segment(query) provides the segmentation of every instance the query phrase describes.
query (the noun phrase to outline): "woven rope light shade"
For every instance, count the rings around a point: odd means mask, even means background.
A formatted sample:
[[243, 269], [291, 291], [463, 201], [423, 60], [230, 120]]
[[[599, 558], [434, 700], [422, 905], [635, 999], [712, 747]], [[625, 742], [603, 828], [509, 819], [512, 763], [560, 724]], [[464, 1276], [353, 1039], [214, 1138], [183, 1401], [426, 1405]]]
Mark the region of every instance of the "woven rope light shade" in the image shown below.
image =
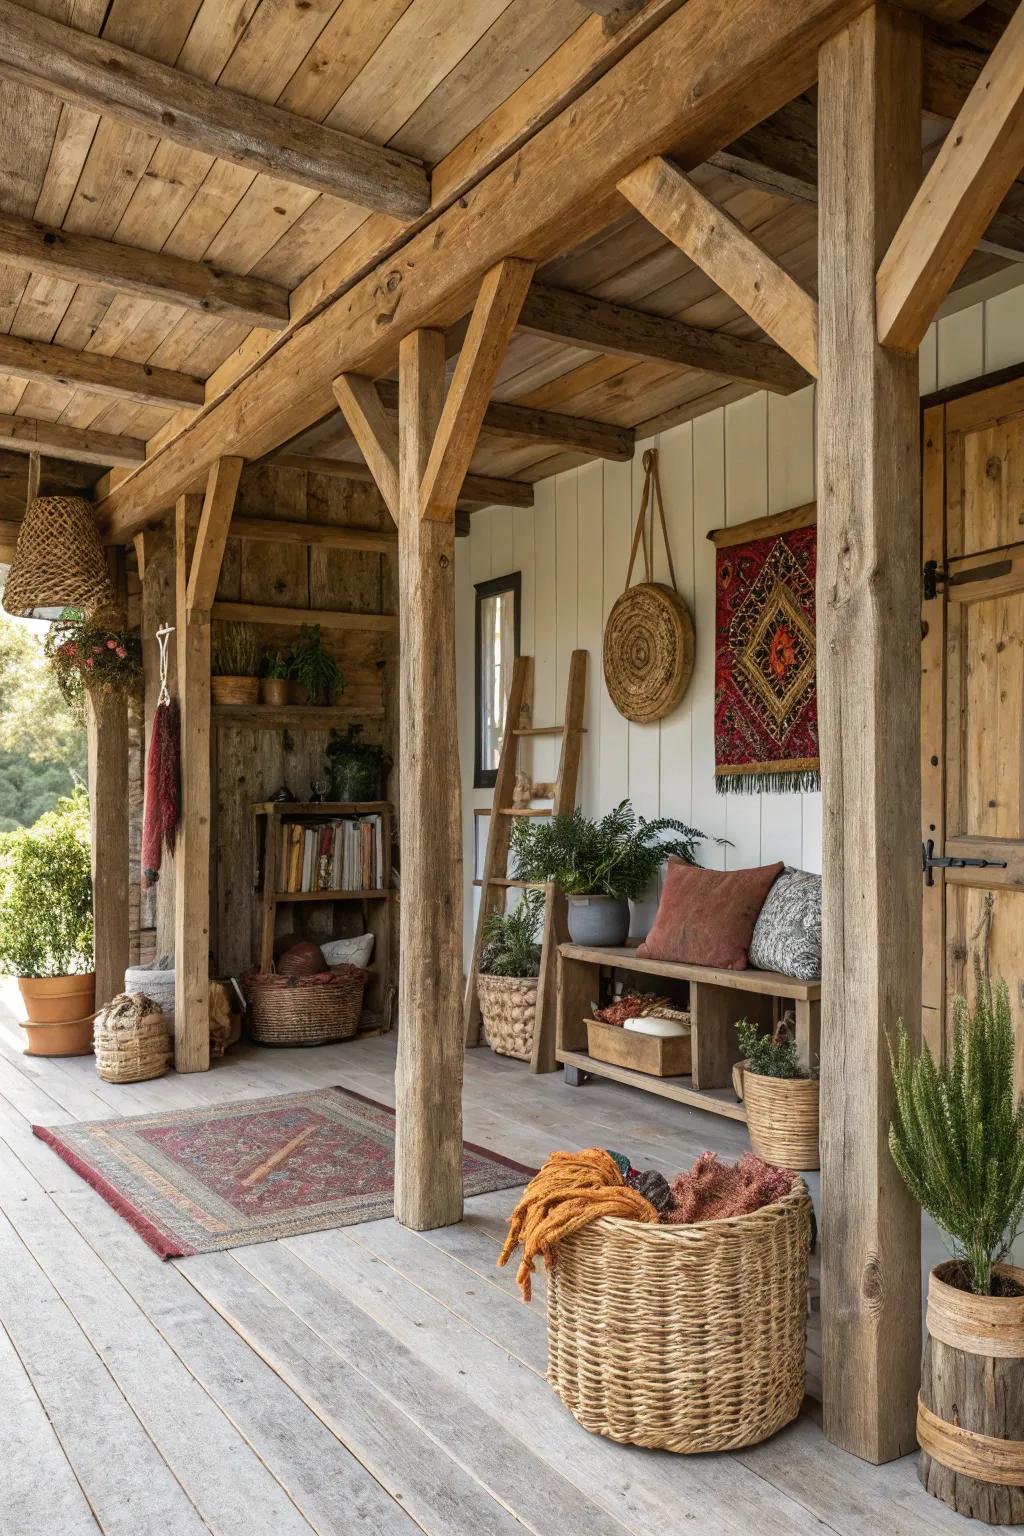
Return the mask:
[[27, 617], [58, 617], [65, 608], [79, 608], [87, 615], [115, 606], [116, 599], [92, 508], [81, 496], [35, 496], [30, 502], [19, 532], [14, 556], [1, 599], [5, 610], [12, 615]]

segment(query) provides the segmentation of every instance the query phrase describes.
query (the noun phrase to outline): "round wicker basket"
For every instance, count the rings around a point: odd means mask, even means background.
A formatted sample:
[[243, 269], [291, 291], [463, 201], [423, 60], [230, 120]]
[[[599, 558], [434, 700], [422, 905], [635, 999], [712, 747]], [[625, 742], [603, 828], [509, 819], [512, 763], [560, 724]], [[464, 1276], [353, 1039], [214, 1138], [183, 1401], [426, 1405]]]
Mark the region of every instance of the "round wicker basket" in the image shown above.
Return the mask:
[[112, 1083], [128, 1083], [144, 1081], [164, 1075], [172, 1052], [172, 1044], [167, 1022], [159, 1005], [141, 993], [118, 996], [96, 1016], [94, 1028], [94, 1048], [97, 1074], [105, 1081]]
[[307, 975], [281, 976], [269, 973], [250, 972], [243, 980], [248, 1006], [247, 1022], [250, 1036], [259, 1043], [269, 1045], [304, 1045], [322, 1044], [352, 1038], [358, 1031], [367, 972], [361, 968], [346, 965], [330, 972]]
[[811, 1203], [803, 1180], [796, 1178], [790, 1195], [749, 1215], [685, 1226], [653, 1225], [603, 1217], [561, 1242], [548, 1282], [548, 1381], [582, 1427], [617, 1441], [684, 1453], [719, 1452], [761, 1442], [796, 1417], [804, 1395], [807, 1288]]
[[627, 588], [615, 602], [605, 627], [603, 655], [604, 673], [609, 695], [618, 712], [631, 721], [647, 723], [662, 719], [676, 707], [690, 683], [694, 665], [695, 638], [692, 617], [684, 601], [671, 586], [650, 582]]
[[477, 985], [485, 1040], [494, 1052], [524, 1060], [531, 1060], [533, 1044], [538, 987], [538, 978], [520, 978], [478, 974]]
[[785, 1168], [800, 1170], [819, 1169], [819, 1081], [813, 1078], [784, 1079], [761, 1076], [744, 1067], [742, 1074], [743, 1099], [746, 1105], [748, 1130], [753, 1151], [766, 1161]]

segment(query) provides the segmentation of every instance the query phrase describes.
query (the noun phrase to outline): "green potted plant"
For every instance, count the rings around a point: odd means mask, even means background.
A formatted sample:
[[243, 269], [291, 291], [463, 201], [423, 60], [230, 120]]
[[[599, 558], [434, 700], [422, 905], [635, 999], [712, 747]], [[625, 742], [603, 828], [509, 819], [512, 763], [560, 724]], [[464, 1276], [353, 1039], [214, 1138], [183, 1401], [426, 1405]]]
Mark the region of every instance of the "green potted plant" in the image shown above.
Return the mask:
[[293, 683], [292, 701], [317, 706], [332, 705], [345, 686], [338, 662], [323, 648], [320, 626], [302, 626], [291, 654], [288, 674]]
[[544, 903], [542, 892], [526, 891], [511, 913], [495, 912], [486, 917], [483, 930], [483, 947], [477, 977], [477, 985], [484, 1035], [487, 1043], [495, 1052], [526, 1060], [532, 1055], [541, 949], [539, 939]]
[[61, 695], [78, 720], [82, 718], [86, 692], [108, 692], [132, 695], [142, 681], [141, 646], [137, 631], [125, 628], [112, 627], [89, 619], [80, 610], [68, 608], [50, 626], [44, 642], [44, 649]]
[[1024, 1228], [1024, 1097], [1014, 1087], [1015, 1037], [1009, 994], [1004, 981], [994, 989], [978, 968], [973, 1011], [962, 996], [954, 1000], [952, 1048], [939, 1066], [926, 1045], [916, 1055], [901, 1021], [890, 1050], [896, 1110], [889, 1134], [890, 1152], [909, 1190], [950, 1242], [952, 1257], [931, 1269], [917, 1429], [920, 1446], [919, 1477], [927, 1490], [961, 1513], [992, 1523], [1024, 1524], [1024, 1270], [1007, 1262], [1016, 1238]]
[[352, 723], [344, 734], [332, 728], [326, 749], [331, 785], [331, 798], [337, 801], [354, 802], [379, 800], [382, 796], [384, 776], [393, 763], [383, 746], [362, 740], [362, 725]]
[[[596, 946], [624, 945], [629, 931], [629, 900], [638, 900], [653, 882], [663, 861], [670, 855], [695, 864], [695, 846], [705, 835], [673, 818], [639, 819], [626, 799], [601, 819], [588, 818], [577, 808], [571, 814], [530, 821], [523, 819], [513, 827], [512, 842], [516, 875], [526, 881], [554, 881], [568, 898], [568, 926], [574, 943]], [[663, 840], [665, 832], [677, 835]]]
[[743, 1059], [734, 1069], [733, 1079], [738, 1097], [746, 1103], [748, 1130], [753, 1151], [765, 1161], [797, 1171], [819, 1168], [819, 1082], [816, 1068], [804, 1069], [799, 1062], [796, 1044], [787, 1020], [780, 1023], [773, 1031], [762, 1035], [757, 1024], [744, 1019], [735, 1026]]
[[93, 963], [92, 898], [87, 794], [81, 786], [31, 826], [0, 835], [0, 969], [16, 977], [27, 1014], [28, 1055], [82, 1055], [91, 1049], [95, 994]]
[[255, 629], [250, 624], [233, 622], [220, 622], [213, 625], [211, 640], [211, 697], [214, 704], [248, 705], [257, 703], [259, 698], [260, 653]]
[[265, 705], [279, 707], [288, 704], [288, 682], [291, 656], [286, 650], [265, 650], [261, 668], [260, 691], [261, 702]]

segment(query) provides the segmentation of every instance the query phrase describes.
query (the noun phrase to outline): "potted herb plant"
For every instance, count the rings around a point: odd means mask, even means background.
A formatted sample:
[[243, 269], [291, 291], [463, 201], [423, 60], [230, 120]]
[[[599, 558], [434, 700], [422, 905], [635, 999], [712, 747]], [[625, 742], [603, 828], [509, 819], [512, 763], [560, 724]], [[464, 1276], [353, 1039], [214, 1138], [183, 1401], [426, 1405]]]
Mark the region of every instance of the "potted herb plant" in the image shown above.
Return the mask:
[[214, 623], [211, 639], [211, 696], [214, 704], [256, 705], [259, 698], [260, 653], [255, 629], [249, 624], [233, 622]]
[[[567, 815], [516, 823], [511, 837], [517, 877], [530, 881], [554, 881], [568, 898], [568, 929], [574, 943], [596, 946], [624, 945], [629, 931], [629, 900], [638, 900], [654, 880], [663, 861], [670, 856], [695, 864], [695, 846], [705, 835], [673, 818], [638, 819], [629, 800], [625, 800], [599, 820], [587, 817], [578, 809]], [[677, 835], [663, 840], [665, 832]]]
[[352, 723], [344, 734], [332, 728], [326, 749], [331, 785], [331, 799], [346, 802], [374, 801], [382, 798], [383, 778], [393, 763], [383, 746], [362, 740], [362, 725]]
[[261, 702], [266, 705], [278, 707], [288, 704], [289, 671], [291, 658], [288, 652], [279, 649], [275, 651], [266, 649], [261, 669], [260, 688]]
[[806, 1069], [800, 1065], [793, 1035], [785, 1020], [769, 1034], [761, 1034], [757, 1025], [744, 1019], [737, 1022], [737, 1034], [743, 1059], [733, 1071], [737, 1094], [746, 1104], [748, 1130], [753, 1151], [765, 1161], [793, 1170], [810, 1170], [819, 1168], [819, 1083], [816, 1068]]
[[992, 986], [979, 970], [973, 1011], [962, 996], [955, 1000], [952, 1048], [942, 1066], [936, 1064], [926, 1044], [916, 1056], [901, 1021], [890, 1049], [896, 1109], [889, 1137], [890, 1152], [909, 1190], [950, 1242], [953, 1257], [930, 1272], [921, 1389], [918, 1401], [919, 1478], [928, 1491], [959, 1512], [993, 1524], [1024, 1524], [1024, 1270], [1007, 1262], [1016, 1237], [1024, 1228], [1024, 1096], [1014, 1092], [1014, 1025], [1006, 983]]
[[292, 702], [317, 706], [332, 705], [345, 686], [338, 662], [323, 648], [320, 626], [302, 626], [291, 654], [288, 674], [293, 683]]
[[92, 899], [87, 794], [81, 787], [31, 826], [0, 835], [0, 969], [17, 977], [28, 1020], [24, 1025], [28, 1038], [27, 1054], [51, 1056], [85, 1054], [91, 1049], [95, 994], [93, 963]]
[[131, 629], [112, 627], [88, 618], [80, 610], [69, 608], [49, 628], [44, 643], [44, 649], [61, 695], [78, 719], [82, 718], [86, 692], [109, 692], [130, 695], [136, 690], [142, 679], [141, 645], [137, 632]]
[[544, 903], [542, 892], [527, 891], [510, 913], [494, 912], [486, 918], [483, 930], [483, 947], [477, 978], [477, 987], [485, 1040], [495, 1052], [526, 1060], [532, 1056], [540, 959], [539, 933]]

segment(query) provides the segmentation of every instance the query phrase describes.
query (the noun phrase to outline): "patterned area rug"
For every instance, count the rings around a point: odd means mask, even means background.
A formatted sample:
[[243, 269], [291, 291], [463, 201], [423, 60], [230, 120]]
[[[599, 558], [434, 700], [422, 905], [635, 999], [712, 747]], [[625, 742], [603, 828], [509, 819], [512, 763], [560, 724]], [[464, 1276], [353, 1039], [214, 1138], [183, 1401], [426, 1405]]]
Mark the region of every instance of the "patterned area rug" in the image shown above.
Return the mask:
[[[58, 1127], [33, 1126], [34, 1131], [115, 1208], [162, 1258], [191, 1255], [379, 1219], [393, 1215], [394, 1155], [394, 1112], [390, 1109], [342, 1088], [332, 1088], [152, 1115]], [[520, 1186], [536, 1171], [465, 1143], [464, 1186], [466, 1196]]]

